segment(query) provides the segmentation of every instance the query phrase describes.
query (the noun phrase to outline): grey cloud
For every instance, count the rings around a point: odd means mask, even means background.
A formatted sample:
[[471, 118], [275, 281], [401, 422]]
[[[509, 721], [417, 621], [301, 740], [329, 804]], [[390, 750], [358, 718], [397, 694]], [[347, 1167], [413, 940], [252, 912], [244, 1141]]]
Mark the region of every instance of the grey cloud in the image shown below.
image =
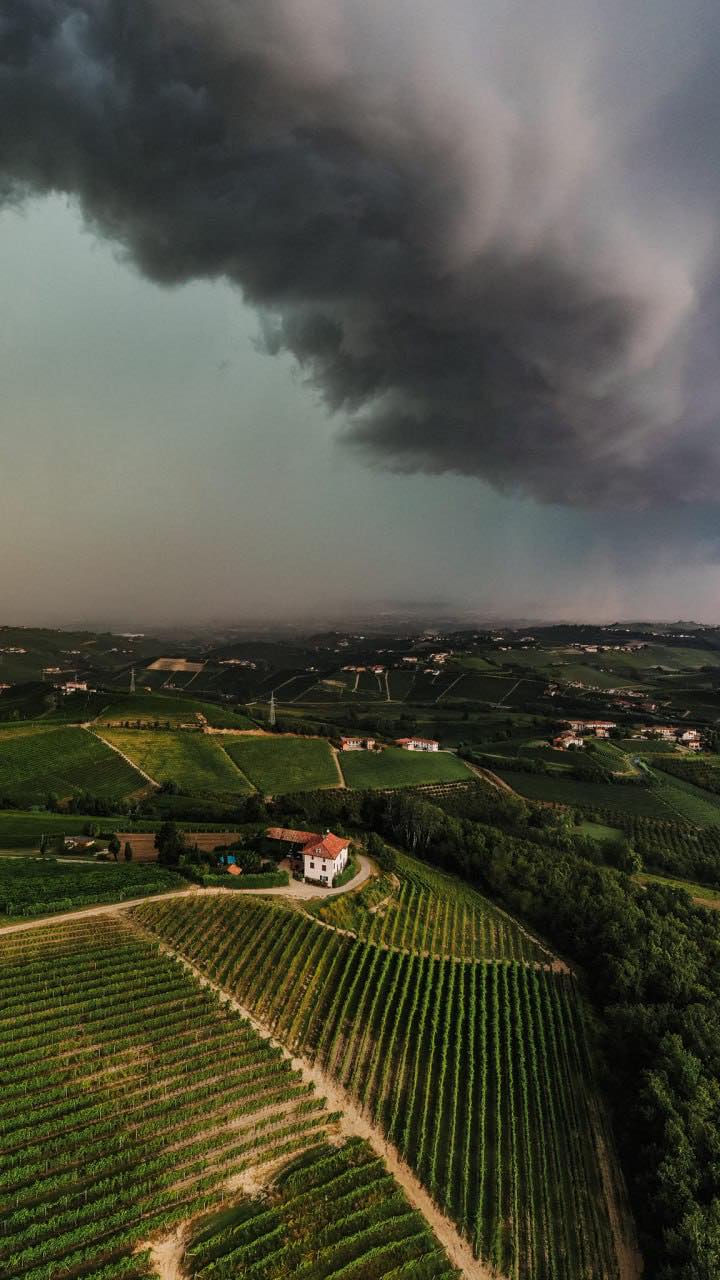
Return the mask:
[[[686, 212], [678, 182], [662, 179], [674, 148], [652, 133], [653, 104], [667, 98], [662, 80], [673, 37], [672, 9], [659, 0], [649, 23], [662, 17], [668, 28], [642, 85], [642, 119], [633, 120], [632, 58], [612, 58], [613, 38], [622, 43], [622, 8], [567, 5], [558, 0], [515, 7], [488, 4], [482, 17], [464, 0], [448, 0], [440, 25], [425, 0], [384, 17], [385, 7], [351, 0], [18, 0], [0, 3], [0, 191], [10, 200], [29, 192], [65, 191], [78, 197], [89, 223], [120, 244], [146, 275], [167, 285], [198, 277], [229, 277], [260, 311], [269, 349], [291, 351], [343, 421], [340, 437], [371, 461], [399, 469], [472, 475], [543, 500], [586, 506], [642, 506], [671, 501], [713, 501], [720, 474], [715, 438], [717, 401], [707, 360], [704, 293], [712, 294], [715, 211], [701, 183]], [[696, 26], [698, 49], [717, 33], [700, 2], [683, 10], [682, 21]], [[697, 119], [703, 88], [695, 81], [687, 114]], [[673, 101], [683, 101], [683, 84], [671, 86]], [[646, 32], [641, 21], [632, 37], [641, 46]]]

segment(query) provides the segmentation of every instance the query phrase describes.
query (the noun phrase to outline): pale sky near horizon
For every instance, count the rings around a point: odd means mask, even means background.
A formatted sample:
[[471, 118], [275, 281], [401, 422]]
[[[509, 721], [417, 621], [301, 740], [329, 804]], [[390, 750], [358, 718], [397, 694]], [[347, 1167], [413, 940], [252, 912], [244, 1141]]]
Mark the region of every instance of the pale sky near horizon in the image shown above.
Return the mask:
[[33, 624], [133, 619], [153, 624], [223, 620], [335, 617], [382, 603], [438, 602], [483, 616], [599, 618], [648, 616], [720, 621], [717, 521], [712, 509], [621, 514], [568, 509], [501, 495], [474, 477], [407, 475], [371, 468], [337, 441], [342, 419], [331, 420], [315, 392], [300, 380], [289, 357], [270, 357], [256, 349], [257, 319], [234, 286], [204, 282], [167, 289], [146, 281], [111, 245], [84, 229], [78, 210], [64, 198], [52, 197], [0, 213], [0, 378], [3, 407], [3, 477], [0, 621]]

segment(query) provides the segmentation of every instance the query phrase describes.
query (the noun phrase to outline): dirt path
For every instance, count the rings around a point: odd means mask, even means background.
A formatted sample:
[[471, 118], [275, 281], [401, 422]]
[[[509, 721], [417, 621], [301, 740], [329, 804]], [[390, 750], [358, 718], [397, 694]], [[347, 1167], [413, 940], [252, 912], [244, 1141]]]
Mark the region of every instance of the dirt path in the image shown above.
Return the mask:
[[[381, 1131], [363, 1115], [349, 1095], [318, 1067], [309, 1063], [306, 1059], [290, 1053], [286, 1046], [275, 1037], [271, 1029], [220, 986], [214, 983], [180, 953], [160, 941], [160, 950], [175, 959], [204, 987], [214, 992], [226, 1004], [248, 1020], [259, 1035], [279, 1049], [295, 1070], [301, 1072], [304, 1083], [312, 1083], [326, 1100], [329, 1111], [341, 1111], [340, 1130], [344, 1137], [359, 1137], [365, 1140], [385, 1162], [389, 1170], [402, 1188], [410, 1204], [423, 1215], [455, 1266], [459, 1268], [466, 1280], [500, 1280], [498, 1273], [474, 1257], [469, 1243], [462, 1238], [453, 1222], [440, 1211], [408, 1165], [403, 1160], [395, 1147], [387, 1141]], [[181, 1280], [182, 1271], [166, 1272], [161, 1275], [161, 1280]], [[133, 927], [157, 944], [159, 939], [132, 920]], [[169, 1246], [163, 1260], [173, 1253]]]
[[99, 732], [86, 726], [82, 726], [95, 736], [107, 746], [127, 762], [130, 766], [150, 783], [154, 788], [159, 788], [160, 784], [146, 772], [124, 752], [119, 747], [105, 739]]
[[69, 912], [37, 917], [0, 927], [0, 936], [44, 926], [54, 922], [83, 919], [103, 914], [121, 912], [142, 904], [189, 896], [205, 896], [233, 894], [275, 896], [302, 899], [333, 897], [357, 889], [376, 872], [374, 864], [364, 855], [358, 855], [360, 869], [357, 875], [346, 885], [334, 888], [326, 888], [291, 879], [288, 886], [264, 889], [252, 889], [244, 890], [215, 887], [203, 888], [196, 886], [109, 904], [101, 904]]
[[339, 783], [339, 787], [342, 789], [347, 789], [347, 784], [345, 780], [340, 761], [339, 753], [337, 748], [331, 746], [331, 751], [337, 772]]
[[522, 798], [501, 778], [490, 770], [476, 764], [468, 760], [464, 762], [471, 771], [482, 780], [495, 788], [511, 795], [517, 798]]
[[467, 673], [463, 672], [448, 686], [439, 694], [435, 700], [435, 705], [437, 705], [441, 700], [444, 697], [449, 693], [452, 688], [454, 688]]
[[[183, 1264], [187, 1233], [187, 1224], [182, 1224], [169, 1235], [150, 1244], [150, 1264], [159, 1280], [187, 1280], [187, 1273]], [[144, 1249], [148, 1245], [143, 1245], [139, 1248]]]

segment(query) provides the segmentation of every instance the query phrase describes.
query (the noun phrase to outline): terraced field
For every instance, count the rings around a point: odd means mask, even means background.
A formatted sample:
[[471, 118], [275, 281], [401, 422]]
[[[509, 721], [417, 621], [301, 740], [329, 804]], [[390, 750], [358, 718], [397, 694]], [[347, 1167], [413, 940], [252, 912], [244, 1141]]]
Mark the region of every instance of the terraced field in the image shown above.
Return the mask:
[[136, 770], [94, 735], [79, 728], [38, 726], [0, 729], [0, 795], [21, 806], [42, 803], [51, 792], [62, 798], [89, 793], [110, 802], [117, 801], [147, 787], [147, 782]]
[[229, 738], [222, 739], [227, 753], [242, 772], [259, 791], [271, 795], [339, 786], [340, 779], [330, 747], [326, 741], [319, 739], [286, 737], [272, 735], [267, 737]]
[[246, 794], [252, 791], [252, 786], [233, 764], [223, 749], [218, 738], [191, 731], [137, 730], [101, 729], [103, 739], [117, 747], [158, 783], [173, 782], [191, 794]]
[[357, 892], [309, 904], [307, 910], [317, 919], [375, 944], [444, 958], [525, 960], [542, 963], [554, 959], [538, 942], [531, 938], [511, 919], [469, 886], [412, 858], [395, 853], [396, 873], [383, 875], [369, 881]]
[[447, 752], [411, 752], [400, 748], [390, 747], [380, 752], [343, 752], [341, 763], [347, 785], [354, 789], [393, 789], [402, 787], [459, 780], [470, 780], [473, 776], [462, 760]]
[[535, 961], [459, 961], [433, 958], [422, 936], [407, 950], [367, 943], [274, 902], [220, 899], [149, 904], [132, 910], [135, 917], [234, 996], [293, 1050], [304, 1054], [345, 1089], [393, 1142], [438, 1204], [457, 1224], [477, 1253], [503, 1275], [534, 1280], [618, 1280], [618, 1254], [612, 1223], [615, 1172], [609, 1137], [596, 1094], [584, 1012], [573, 978]]

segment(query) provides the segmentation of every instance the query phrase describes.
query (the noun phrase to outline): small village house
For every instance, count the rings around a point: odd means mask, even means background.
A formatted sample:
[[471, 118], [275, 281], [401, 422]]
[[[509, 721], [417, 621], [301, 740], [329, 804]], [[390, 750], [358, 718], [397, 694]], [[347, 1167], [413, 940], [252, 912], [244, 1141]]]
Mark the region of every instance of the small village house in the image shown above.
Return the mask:
[[423, 751], [430, 752], [439, 750], [439, 742], [436, 740], [415, 737], [395, 739], [395, 745], [407, 750], [414, 751]]
[[277, 828], [268, 828], [265, 833], [267, 839], [273, 841], [281, 841], [289, 846], [288, 855], [291, 865], [302, 870], [305, 880], [332, 887], [346, 866], [349, 858], [349, 839], [327, 832], [323, 835], [295, 829]]
[[565, 750], [572, 748], [584, 748], [584, 738], [572, 731], [568, 731], [556, 736], [553, 740], [553, 746], [558, 749]]
[[375, 738], [356, 735], [345, 735], [340, 738], [341, 746], [342, 751], [369, 750], [374, 749], [376, 742]]

